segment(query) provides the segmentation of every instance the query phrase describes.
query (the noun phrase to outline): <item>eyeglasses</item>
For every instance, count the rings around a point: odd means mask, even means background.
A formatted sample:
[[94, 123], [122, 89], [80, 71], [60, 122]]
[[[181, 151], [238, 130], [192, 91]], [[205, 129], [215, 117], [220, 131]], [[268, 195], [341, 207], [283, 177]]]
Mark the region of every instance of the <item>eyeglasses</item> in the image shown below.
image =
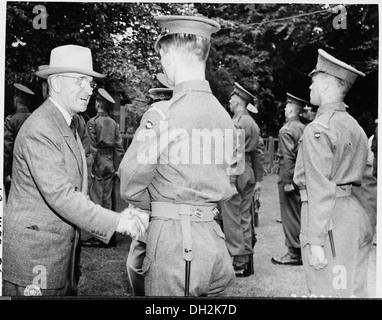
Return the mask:
[[85, 88], [88, 83], [93, 90], [97, 87], [97, 83], [93, 81], [91, 81], [86, 77], [77, 77], [65, 75], [60, 75], [62, 74], [58, 75], [58, 76], [70, 78], [77, 79], [78, 81], [77, 83], [79, 84], [81, 88]]

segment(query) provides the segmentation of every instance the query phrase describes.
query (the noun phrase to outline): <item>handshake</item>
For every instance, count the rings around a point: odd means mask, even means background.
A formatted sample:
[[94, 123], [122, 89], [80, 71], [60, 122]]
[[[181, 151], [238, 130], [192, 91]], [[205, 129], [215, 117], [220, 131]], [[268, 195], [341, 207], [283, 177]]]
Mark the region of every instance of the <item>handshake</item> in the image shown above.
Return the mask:
[[134, 206], [130, 205], [129, 207], [124, 210], [121, 214], [120, 221], [115, 231], [127, 235], [128, 235], [135, 239], [140, 236], [144, 235], [148, 227], [149, 221], [149, 212], [140, 209]]

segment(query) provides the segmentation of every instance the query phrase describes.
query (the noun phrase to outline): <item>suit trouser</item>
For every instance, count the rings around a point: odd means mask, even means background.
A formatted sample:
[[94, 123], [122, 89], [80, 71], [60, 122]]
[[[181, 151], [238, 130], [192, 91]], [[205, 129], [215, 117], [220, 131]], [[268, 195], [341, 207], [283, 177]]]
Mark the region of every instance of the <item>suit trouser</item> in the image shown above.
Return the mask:
[[[147, 233], [147, 245], [146, 256], [144, 260], [143, 267], [145, 290], [146, 296], [184, 296], [185, 290], [185, 261], [183, 257], [182, 232], [180, 220], [168, 219], [151, 219]], [[230, 294], [235, 280], [235, 276], [230, 257], [225, 242], [224, 235], [219, 225], [214, 221], [206, 222], [190, 222], [193, 244], [192, 246], [193, 258], [191, 262], [189, 291], [191, 296], [221, 296]]]
[[[364, 298], [368, 296], [367, 289], [367, 284], [369, 257], [373, 241], [373, 230], [372, 225], [368, 216], [357, 199], [353, 196], [336, 198], [332, 218], [334, 245], [337, 258], [333, 258], [328, 235], [326, 239], [324, 247], [325, 256], [328, 261], [327, 266], [320, 270], [314, 270], [309, 264], [308, 255], [309, 245], [304, 246], [304, 242], [301, 243], [303, 247], [302, 254], [303, 264], [307, 283], [310, 294], [318, 296], [333, 297], [349, 297]], [[301, 231], [306, 230], [307, 221], [309, 218], [307, 201], [302, 203], [301, 220]]]
[[299, 240], [301, 221], [301, 205], [300, 196], [294, 191], [286, 193], [284, 190], [285, 183], [279, 180], [278, 185], [280, 205], [281, 218], [283, 222], [283, 229], [285, 237], [285, 245], [289, 248], [300, 249], [300, 240]]
[[144, 285], [144, 277], [142, 268], [144, 259], [146, 254], [146, 242], [142, 241], [138, 239], [133, 239], [131, 243], [129, 252], [126, 263], [127, 267], [127, 272], [132, 289], [134, 296], [145, 296]]

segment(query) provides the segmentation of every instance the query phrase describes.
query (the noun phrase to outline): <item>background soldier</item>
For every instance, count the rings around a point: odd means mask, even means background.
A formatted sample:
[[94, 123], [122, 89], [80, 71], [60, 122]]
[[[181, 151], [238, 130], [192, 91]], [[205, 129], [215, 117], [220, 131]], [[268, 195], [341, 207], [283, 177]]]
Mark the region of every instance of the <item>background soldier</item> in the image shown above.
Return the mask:
[[[147, 233], [145, 235], [132, 240], [129, 251], [126, 264], [127, 266], [127, 272], [134, 296], [145, 296], [144, 285], [144, 277], [142, 268], [144, 259], [146, 252]], [[170, 88], [153, 88], [149, 90], [150, 96], [154, 102], [162, 101], [166, 101], [171, 99], [173, 90]], [[161, 78], [157, 76], [158, 80]], [[160, 81], [162, 84], [164, 82]]]
[[17, 135], [22, 125], [26, 119], [30, 116], [30, 112], [28, 106], [28, 100], [31, 95], [35, 95], [33, 91], [23, 85], [18, 83], [14, 83], [15, 92], [14, 96], [13, 105], [15, 113], [7, 116], [4, 123], [4, 185], [6, 197], [8, 197], [10, 187], [12, 172], [13, 153], [14, 143]]
[[348, 114], [343, 100], [358, 75], [366, 76], [361, 72], [319, 49], [317, 66], [310, 74], [312, 81], [310, 88], [310, 103], [319, 106], [316, 119], [305, 128], [297, 158], [294, 181], [299, 186], [302, 203], [301, 218], [301, 232], [300, 237], [303, 263], [309, 292], [317, 296], [334, 297], [348, 297], [355, 296], [359, 298], [367, 297], [367, 278], [369, 254], [372, 247], [373, 234], [373, 225], [362, 205], [353, 194], [352, 189], [360, 186], [365, 170], [368, 153], [368, 140], [366, 134], [353, 117]]
[[[211, 34], [220, 30], [220, 25], [212, 20], [201, 17], [185, 16], [161, 16], [156, 18], [163, 32], [157, 41], [155, 47], [161, 58], [161, 63], [170, 84], [174, 85], [172, 100], [155, 103], [144, 115], [132, 143], [126, 153], [120, 167], [121, 187], [121, 195], [123, 199], [143, 209], [151, 209], [151, 219], [148, 232], [146, 256], [143, 265], [145, 276], [145, 293], [149, 296], [178, 296], [185, 295], [200, 296], [229, 294], [235, 279], [234, 273], [224, 239], [224, 235], [218, 224], [214, 220], [214, 213], [218, 202], [229, 198], [236, 192], [230, 184], [229, 173], [231, 159], [218, 163], [200, 155], [195, 162], [195, 153], [204, 150], [187, 142], [186, 136], [192, 137], [196, 129], [212, 132], [236, 132], [228, 114], [212, 94], [209, 84], [205, 79], [205, 68], [210, 46]], [[211, 144], [206, 146], [211, 155], [225, 147], [216, 144], [216, 140], [212, 139]], [[179, 148], [183, 160], [178, 162]]]
[[249, 103], [254, 101], [254, 96], [236, 82], [231, 96], [229, 109], [234, 113], [233, 121], [235, 128], [245, 130], [245, 167], [244, 172], [236, 177], [235, 185], [238, 193], [228, 200], [221, 203], [221, 210], [224, 232], [228, 249], [233, 259], [233, 266], [237, 277], [246, 277], [250, 275], [250, 259], [253, 254], [253, 250], [251, 220], [251, 208], [254, 192], [260, 189], [263, 173], [262, 167], [257, 166], [255, 162], [259, 139], [260, 130], [256, 123], [248, 113], [246, 108]]
[[300, 114], [300, 120], [303, 124], [307, 125], [308, 124], [314, 120], [316, 116], [318, 107], [310, 104], [309, 104], [305, 106]]
[[[103, 207], [109, 209], [115, 209], [115, 204], [113, 200], [113, 192], [115, 187], [119, 165], [122, 160], [124, 154], [124, 150], [118, 124], [109, 116], [108, 112], [115, 101], [105, 89], [99, 87], [95, 101], [95, 106], [97, 111], [97, 115], [88, 121], [86, 126], [86, 130], [90, 143], [90, 149], [94, 160], [92, 168], [90, 189], [89, 194], [90, 198], [94, 203], [99, 204]], [[85, 241], [86, 235], [82, 235], [82, 246], [105, 246], [105, 244], [93, 237]], [[115, 233], [107, 246], [116, 246], [116, 238]]]
[[279, 132], [279, 173], [278, 184], [280, 208], [283, 229], [285, 237], [285, 244], [288, 248], [287, 253], [280, 258], [274, 257], [270, 260], [275, 264], [290, 265], [302, 265], [299, 236], [300, 232], [300, 215], [301, 205], [299, 193], [293, 185], [293, 177], [297, 155], [298, 145], [305, 126], [299, 121], [299, 115], [308, 102], [287, 93], [287, 99], [285, 109], [285, 114], [286, 122]]

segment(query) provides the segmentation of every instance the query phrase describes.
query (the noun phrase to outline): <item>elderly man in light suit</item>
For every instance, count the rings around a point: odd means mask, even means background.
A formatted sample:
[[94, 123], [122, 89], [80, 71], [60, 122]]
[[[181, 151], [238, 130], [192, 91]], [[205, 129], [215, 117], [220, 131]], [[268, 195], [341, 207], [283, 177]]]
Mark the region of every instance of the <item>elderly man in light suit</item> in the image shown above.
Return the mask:
[[107, 243], [115, 231], [135, 237], [143, 234], [148, 224], [147, 215], [135, 209], [128, 208], [120, 214], [103, 208], [87, 199], [87, 169], [84, 151], [75, 128], [71, 129], [74, 114], [85, 111], [92, 92], [92, 78], [105, 76], [93, 70], [91, 53], [88, 48], [72, 45], [67, 45], [52, 49], [49, 66], [36, 71], [37, 76], [48, 79], [49, 97], [24, 123], [16, 139], [14, 150], [13, 179], [4, 219], [3, 268], [3, 295], [76, 295], [78, 278], [74, 272], [78, 263], [78, 242], [80, 229], [90, 232], [93, 236]]

